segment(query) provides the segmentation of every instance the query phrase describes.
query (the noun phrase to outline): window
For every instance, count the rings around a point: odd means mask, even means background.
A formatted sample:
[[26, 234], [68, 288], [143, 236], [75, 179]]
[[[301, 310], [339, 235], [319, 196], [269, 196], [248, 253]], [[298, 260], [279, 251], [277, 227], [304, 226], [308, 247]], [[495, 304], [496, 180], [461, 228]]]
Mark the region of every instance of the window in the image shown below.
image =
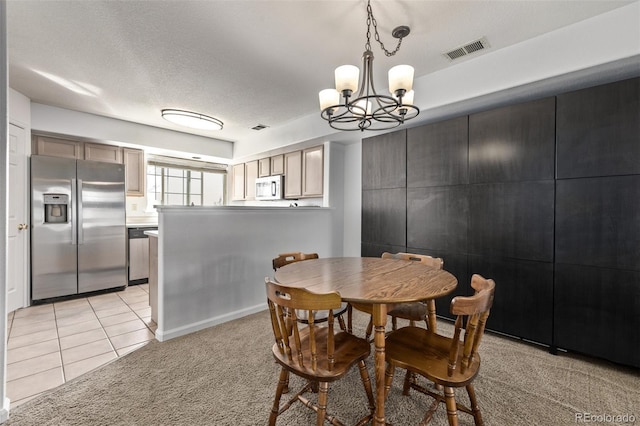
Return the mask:
[[149, 160], [147, 168], [147, 198], [150, 205], [184, 205], [203, 206], [224, 205], [226, 196], [226, 165], [168, 158], [164, 157], [158, 158], [153, 157]]

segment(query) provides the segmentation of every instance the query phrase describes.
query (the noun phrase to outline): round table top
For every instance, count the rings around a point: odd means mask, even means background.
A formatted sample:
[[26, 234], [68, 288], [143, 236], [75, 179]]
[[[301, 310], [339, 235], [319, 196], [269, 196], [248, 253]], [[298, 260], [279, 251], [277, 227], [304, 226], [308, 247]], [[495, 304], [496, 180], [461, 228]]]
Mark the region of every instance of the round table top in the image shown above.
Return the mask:
[[457, 279], [451, 273], [413, 261], [367, 257], [345, 257], [341, 258], [325, 258], [308, 260], [292, 263], [275, 271], [275, 280], [284, 286], [303, 288], [315, 293], [325, 293], [333, 291], [340, 293], [342, 300], [349, 302], [374, 303], [398, 303], [432, 299], [451, 293], [457, 287]]

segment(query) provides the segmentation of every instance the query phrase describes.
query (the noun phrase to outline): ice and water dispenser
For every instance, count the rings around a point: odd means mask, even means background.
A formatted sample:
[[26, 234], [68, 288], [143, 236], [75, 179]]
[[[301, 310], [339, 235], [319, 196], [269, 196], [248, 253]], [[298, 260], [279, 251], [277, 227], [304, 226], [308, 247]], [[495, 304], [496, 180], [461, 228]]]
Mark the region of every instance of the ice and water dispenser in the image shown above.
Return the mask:
[[44, 206], [45, 210], [44, 221], [46, 223], [68, 223], [68, 218], [69, 196], [65, 194], [44, 194]]

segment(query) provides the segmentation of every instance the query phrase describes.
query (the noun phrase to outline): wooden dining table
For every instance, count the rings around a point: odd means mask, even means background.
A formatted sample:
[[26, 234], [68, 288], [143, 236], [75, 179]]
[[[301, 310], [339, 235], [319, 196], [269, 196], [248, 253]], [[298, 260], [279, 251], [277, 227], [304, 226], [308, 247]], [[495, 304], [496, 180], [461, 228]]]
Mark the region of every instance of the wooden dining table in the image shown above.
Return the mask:
[[321, 293], [337, 291], [345, 302], [364, 304], [371, 304], [373, 313], [375, 357], [376, 395], [376, 404], [373, 425], [385, 425], [385, 402], [384, 391], [385, 369], [385, 332], [388, 312], [396, 303], [421, 301], [437, 298], [453, 292], [457, 285], [457, 279], [449, 272], [412, 261], [366, 257], [344, 257], [340, 258], [324, 258], [292, 263], [275, 271], [275, 278], [280, 284], [291, 287], [304, 288], [312, 292]]

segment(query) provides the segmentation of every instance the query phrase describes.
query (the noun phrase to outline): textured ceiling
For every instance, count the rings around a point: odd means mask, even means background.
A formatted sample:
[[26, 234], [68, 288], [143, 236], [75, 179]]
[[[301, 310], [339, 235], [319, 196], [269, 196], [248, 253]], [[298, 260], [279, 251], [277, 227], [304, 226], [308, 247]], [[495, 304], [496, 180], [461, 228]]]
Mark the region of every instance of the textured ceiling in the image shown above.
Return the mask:
[[[319, 113], [317, 92], [333, 85], [333, 69], [347, 62], [359, 66], [366, 36], [366, 4], [365, 0], [315, 1], [290, 0], [234, 1], [50, 1], [8, 0], [7, 5], [9, 69], [9, 86], [36, 102], [181, 131], [190, 131], [160, 118], [162, 108], [180, 108], [215, 116], [226, 124], [219, 132], [195, 131], [191, 133], [232, 141], [242, 141], [255, 125], [281, 126], [298, 117]], [[372, 6], [382, 41], [390, 51], [396, 46], [390, 32], [398, 25], [408, 25], [412, 29], [396, 56], [387, 59], [372, 38], [377, 89], [386, 87], [386, 71], [393, 65], [406, 62], [414, 66], [416, 78], [469, 59], [449, 62], [442, 53], [484, 36], [490, 45], [485, 54], [628, 4], [633, 1], [374, 1]]]

